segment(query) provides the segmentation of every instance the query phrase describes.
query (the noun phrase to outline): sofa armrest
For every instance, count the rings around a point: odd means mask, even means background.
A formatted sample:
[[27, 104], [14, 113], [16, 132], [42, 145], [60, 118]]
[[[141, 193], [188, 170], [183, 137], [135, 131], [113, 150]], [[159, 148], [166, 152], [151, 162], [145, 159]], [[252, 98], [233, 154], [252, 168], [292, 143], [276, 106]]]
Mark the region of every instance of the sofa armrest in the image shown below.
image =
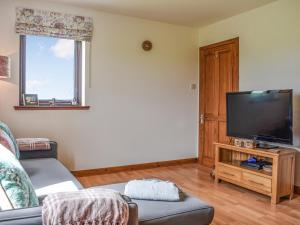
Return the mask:
[[[42, 222], [42, 207], [35, 207], [31, 208], [17, 209], [14, 210], [0, 211], [0, 225], [43, 225]], [[129, 218], [128, 225], [138, 225], [138, 209], [136, 204], [132, 202], [129, 203]]]
[[41, 207], [32, 207], [34, 208], [14, 209], [15, 210], [0, 211], [0, 225], [42, 225], [42, 211]]
[[50, 144], [50, 150], [40, 150], [24, 151], [20, 151], [20, 158], [18, 159], [26, 159], [43, 158], [57, 158], [57, 143], [53, 141], [51, 141]]

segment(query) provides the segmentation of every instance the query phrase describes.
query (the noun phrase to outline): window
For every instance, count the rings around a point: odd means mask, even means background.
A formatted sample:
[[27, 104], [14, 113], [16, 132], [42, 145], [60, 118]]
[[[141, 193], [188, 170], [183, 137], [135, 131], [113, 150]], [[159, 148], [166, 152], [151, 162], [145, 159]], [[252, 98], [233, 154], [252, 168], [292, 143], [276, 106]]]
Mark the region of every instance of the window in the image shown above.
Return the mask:
[[78, 41], [50, 37], [26, 35], [22, 35], [20, 40], [21, 44], [20, 53], [20, 105], [23, 105], [23, 98], [24, 94], [38, 94], [39, 105], [50, 105], [53, 100], [55, 100], [55, 105], [60, 105], [64, 106], [69, 105], [81, 105], [82, 101], [81, 97], [82, 69], [82, 42]]

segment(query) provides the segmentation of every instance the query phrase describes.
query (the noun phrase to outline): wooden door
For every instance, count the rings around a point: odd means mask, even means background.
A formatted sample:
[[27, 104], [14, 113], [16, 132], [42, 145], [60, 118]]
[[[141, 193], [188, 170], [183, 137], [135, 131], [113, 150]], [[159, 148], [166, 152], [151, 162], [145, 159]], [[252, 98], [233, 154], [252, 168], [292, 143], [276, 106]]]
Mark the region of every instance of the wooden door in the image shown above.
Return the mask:
[[226, 92], [237, 91], [239, 79], [238, 78], [239, 39], [235, 38], [224, 42], [214, 44], [200, 48], [200, 99], [199, 132], [199, 153], [200, 163], [206, 166], [212, 167], [214, 164], [214, 159], [215, 153], [213, 143], [217, 142], [224, 143], [229, 143], [229, 139], [226, 134]]

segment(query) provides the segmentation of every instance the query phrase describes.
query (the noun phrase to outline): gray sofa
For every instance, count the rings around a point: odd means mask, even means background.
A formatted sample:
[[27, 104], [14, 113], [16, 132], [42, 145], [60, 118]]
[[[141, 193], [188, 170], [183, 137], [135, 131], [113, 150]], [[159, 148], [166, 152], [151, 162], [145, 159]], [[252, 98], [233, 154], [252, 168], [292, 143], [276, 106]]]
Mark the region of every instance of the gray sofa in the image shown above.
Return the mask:
[[[210, 206], [194, 197], [186, 196], [184, 201], [180, 202], [147, 201], [141, 200], [136, 200], [129, 202], [130, 216], [128, 225], [207, 225], [211, 223], [214, 213], [214, 209]], [[82, 189], [83, 187], [69, 171], [57, 160], [57, 154], [56, 143], [51, 143], [51, 151], [42, 151], [22, 152], [20, 158], [21, 163], [31, 179], [31, 180], [41, 203], [45, 195], [55, 192]], [[0, 211], [0, 225], [42, 225], [41, 207], [35, 207], [33, 208], [29, 208], [4, 211]], [[114, 189], [123, 192], [125, 184], [112, 184], [103, 186], [102, 187]]]

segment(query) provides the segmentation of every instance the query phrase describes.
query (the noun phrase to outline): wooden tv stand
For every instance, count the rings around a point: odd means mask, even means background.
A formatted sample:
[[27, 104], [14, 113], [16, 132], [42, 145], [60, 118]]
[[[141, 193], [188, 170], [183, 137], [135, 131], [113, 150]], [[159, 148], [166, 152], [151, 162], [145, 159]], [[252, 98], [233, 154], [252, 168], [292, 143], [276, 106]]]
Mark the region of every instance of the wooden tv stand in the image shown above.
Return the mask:
[[[295, 150], [284, 148], [278, 148], [270, 150], [253, 148], [255, 149], [244, 148], [226, 144], [215, 143], [215, 182], [217, 183], [221, 180], [223, 180], [234, 184], [260, 193], [271, 197], [271, 203], [276, 204], [280, 202], [280, 197], [287, 196], [291, 199], [293, 198], [294, 184], [295, 158]], [[272, 162], [273, 165], [272, 172], [268, 172], [261, 170], [250, 169], [240, 166], [240, 162], [248, 159], [249, 155]]]

